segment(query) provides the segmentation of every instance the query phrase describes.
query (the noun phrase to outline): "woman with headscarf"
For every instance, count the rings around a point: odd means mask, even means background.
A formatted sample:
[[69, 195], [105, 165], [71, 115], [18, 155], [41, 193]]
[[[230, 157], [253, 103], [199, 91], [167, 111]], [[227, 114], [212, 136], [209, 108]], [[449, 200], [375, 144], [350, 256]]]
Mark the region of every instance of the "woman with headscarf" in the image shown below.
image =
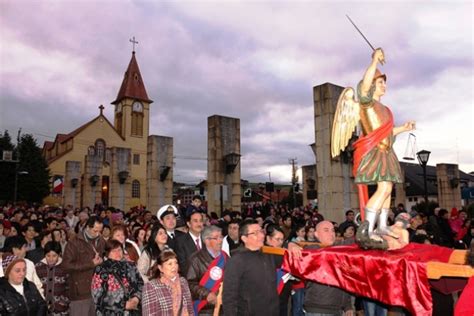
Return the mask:
[[2, 259], [2, 266], [5, 276], [0, 279], [0, 315], [11, 316], [42, 316], [46, 315], [47, 309], [46, 303], [39, 292], [34, 283], [31, 282], [26, 279], [26, 263], [24, 259], [11, 255]]

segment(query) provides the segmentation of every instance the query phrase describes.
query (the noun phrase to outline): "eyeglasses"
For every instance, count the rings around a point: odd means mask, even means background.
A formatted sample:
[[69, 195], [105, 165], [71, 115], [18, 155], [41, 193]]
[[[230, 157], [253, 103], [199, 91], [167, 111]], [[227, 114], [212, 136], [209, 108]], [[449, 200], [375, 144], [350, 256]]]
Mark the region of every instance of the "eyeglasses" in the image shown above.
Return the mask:
[[263, 234], [263, 235], [265, 234], [265, 230], [263, 229], [261, 229], [259, 230], [245, 234], [246, 236], [250, 235], [254, 235]]
[[284, 238], [278, 238], [270, 237], [274, 240], [280, 242], [284, 242]]

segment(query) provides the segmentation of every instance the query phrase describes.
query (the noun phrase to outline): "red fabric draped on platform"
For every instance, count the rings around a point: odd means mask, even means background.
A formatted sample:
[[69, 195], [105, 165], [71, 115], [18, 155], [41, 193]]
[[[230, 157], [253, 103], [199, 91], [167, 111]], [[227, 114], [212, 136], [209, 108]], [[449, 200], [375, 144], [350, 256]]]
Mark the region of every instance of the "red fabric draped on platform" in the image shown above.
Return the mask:
[[415, 315], [431, 315], [432, 309], [432, 300], [426, 270], [426, 262], [431, 261], [447, 262], [453, 249], [431, 245], [424, 245], [411, 243], [402, 249], [390, 251], [370, 250], [362, 250], [357, 245], [345, 246], [337, 246], [314, 250], [303, 250], [303, 259], [293, 260], [286, 253], [282, 268], [295, 276], [320, 283], [339, 287], [349, 292], [380, 301], [389, 305], [402, 306]]

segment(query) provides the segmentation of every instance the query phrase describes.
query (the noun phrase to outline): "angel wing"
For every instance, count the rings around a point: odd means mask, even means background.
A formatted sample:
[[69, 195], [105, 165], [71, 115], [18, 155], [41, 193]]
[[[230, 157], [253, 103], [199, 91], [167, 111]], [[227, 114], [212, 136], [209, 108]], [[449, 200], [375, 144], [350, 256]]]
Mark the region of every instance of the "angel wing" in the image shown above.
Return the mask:
[[359, 104], [354, 97], [355, 93], [353, 88], [349, 87], [344, 89], [339, 97], [332, 127], [331, 146], [331, 152], [332, 158], [337, 157], [346, 147], [355, 129], [359, 122], [360, 117], [359, 112]]

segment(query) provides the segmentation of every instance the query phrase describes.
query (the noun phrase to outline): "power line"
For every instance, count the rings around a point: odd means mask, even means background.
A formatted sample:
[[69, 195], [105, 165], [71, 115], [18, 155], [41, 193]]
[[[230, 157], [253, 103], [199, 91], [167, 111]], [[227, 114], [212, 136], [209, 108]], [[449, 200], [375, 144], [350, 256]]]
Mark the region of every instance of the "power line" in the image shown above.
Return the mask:
[[242, 178], [246, 179], [258, 177], [264, 175], [268, 175], [270, 182], [271, 180], [271, 173], [269, 172], [265, 172], [263, 173], [247, 176], [242, 176]]
[[191, 160], [206, 160], [206, 161], [208, 160], [207, 157], [200, 157], [186, 156], [177, 155], [173, 156], [174, 159]]

